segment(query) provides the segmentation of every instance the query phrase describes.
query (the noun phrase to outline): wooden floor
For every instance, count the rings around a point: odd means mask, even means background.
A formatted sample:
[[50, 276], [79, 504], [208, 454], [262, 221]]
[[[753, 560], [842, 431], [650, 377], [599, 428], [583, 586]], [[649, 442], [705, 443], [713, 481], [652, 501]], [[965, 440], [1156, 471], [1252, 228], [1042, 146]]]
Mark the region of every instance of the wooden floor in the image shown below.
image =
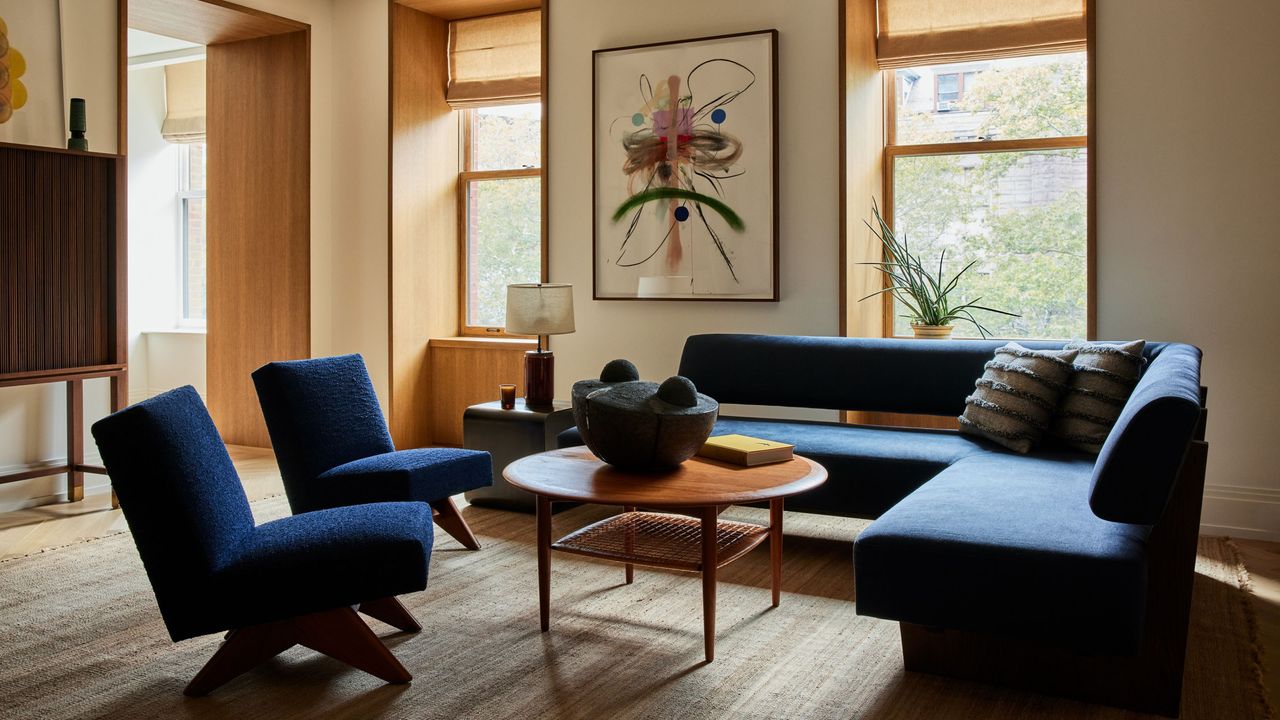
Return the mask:
[[[90, 494], [80, 503], [58, 503], [0, 514], [0, 562], [6, 559], [89, 540], [128, 529], [120, 510], [110, 510], [109, 493]], [[1280, 573], [1280, 543], [1249, 540], [1235, 540], [1251, 578], [1265, 668], [1265, 682], [1274, 707], [1280, 708]], [[231, 447], [230, 452], [251, 501], [283, 493], [283, 486], [271, 451], [253, 448]]]

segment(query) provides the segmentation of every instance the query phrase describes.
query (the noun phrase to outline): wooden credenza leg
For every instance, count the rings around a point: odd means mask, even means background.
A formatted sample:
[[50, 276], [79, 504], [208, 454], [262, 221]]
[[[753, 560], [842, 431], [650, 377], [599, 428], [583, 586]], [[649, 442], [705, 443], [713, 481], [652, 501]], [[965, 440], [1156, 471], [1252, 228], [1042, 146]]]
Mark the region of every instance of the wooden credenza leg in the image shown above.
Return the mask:
[[[117, 375], [110, 378], [111, 410], [113, 413], [123, 409], [128, 406], [128, 384], [127, 375]], [[111, 506], [114, 510], [119, 508], [119, 501], [113, 486], [111, 492]]]
[[83, 421], [83, 380], [69, 380], [67, 384], [67, 498], [69, 502], [77, 502], [83, 500], [84, 490], [84, 472], [80, 469], [84, 462]]

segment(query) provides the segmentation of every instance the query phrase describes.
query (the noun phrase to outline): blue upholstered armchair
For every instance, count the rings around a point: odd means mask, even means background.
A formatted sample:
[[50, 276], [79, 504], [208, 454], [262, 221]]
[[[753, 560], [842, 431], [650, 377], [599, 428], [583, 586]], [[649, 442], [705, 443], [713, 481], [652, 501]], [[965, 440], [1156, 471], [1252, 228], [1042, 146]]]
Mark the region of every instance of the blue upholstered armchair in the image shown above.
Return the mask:
[[396, 450], [361, 355], [344, 356], [268, 363], [252, 374], [293, 513], [302, 513], [325, 508], [384, 501], [414, 501], [430, 503], [435, 523], [469, 549], [477, 550], [480, 546], [453, 501], [451, 496], [492, 484], [491, 461], [488, 452], [443, 448]]
[[425, 589], [433, 537], [428, 509], [419, 503], [382, 503], [314, 512], [255, 525], [243, 488], [217, 431], [196, 391], [188, 385], [126, 408], [94, 424], [92, 430], [150, 581], [170, 637], [175, 641], [230, 630], [224, 643], [186, 688], [187, 695], [204, 695], [247, 670], [298, 643], [394, 683], [407, 683], [412, 677], [357, 614], [357, 610], [410, 633], [421, 628], [394, 596]]

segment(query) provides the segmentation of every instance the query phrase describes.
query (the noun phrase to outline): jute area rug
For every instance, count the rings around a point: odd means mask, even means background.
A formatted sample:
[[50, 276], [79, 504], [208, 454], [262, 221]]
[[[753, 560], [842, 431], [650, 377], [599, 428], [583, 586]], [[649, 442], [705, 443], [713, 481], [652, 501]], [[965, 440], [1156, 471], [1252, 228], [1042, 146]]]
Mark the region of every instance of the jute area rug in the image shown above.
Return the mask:
[[[186, 699], [180, 691], [220, 643], [217, 635], [173, 644], [168, 640], [130, 536], [126, 533], [0, 563], [0, 718], [521, 718], [1106, 718], [1138, 717], [1123, 711], [977, 684], [903, 672], [897, 624], [856, 615], [849, 545], [864, 522], [788, 513], [782, 607], [769, 609], [768, 550], [762, 547], [720, 572], [717, 660], [703, 663], [700, 584], [692, 575], [638, 568], [635, 585], [625, 586], [621, 566], [553, 554], [552, 631], [538, 632], [534, 519], [528, 515], [469, 507], [464, 513], [485, 547], [473, 554], [439, 532], [427, 591], [402, 598], [425, 627], [419, 635], [402, 634], [372, 620], [373, 626], [416, 678], [409, 686], [391, 686], [299, 647], [201, 699]], [[1201, 539], [1182, 715], [1186, 718], [1268, 718], [1246, 576], [1229, 541]], [[576, 508], [555, 516], [558, 535], [608, 514], [603, 508]], [[260, 521], [286, 513], [282, 498], [255, 503]], [[733, 508], [730, 517], [763, 521], [762, 511]]]

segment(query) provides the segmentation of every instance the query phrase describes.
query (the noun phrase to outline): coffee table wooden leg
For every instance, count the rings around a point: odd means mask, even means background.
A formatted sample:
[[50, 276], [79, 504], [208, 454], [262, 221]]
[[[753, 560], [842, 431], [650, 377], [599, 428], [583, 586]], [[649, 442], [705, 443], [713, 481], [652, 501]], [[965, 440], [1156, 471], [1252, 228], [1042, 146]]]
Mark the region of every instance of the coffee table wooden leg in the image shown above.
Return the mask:
[[770, 500], [770, 533], [769, 542], [771, 559], [772, 589], [772, 607], [778, 607], [780, 603], [781, 573], [783, 531], [783, 499], [779, 498]]
[[[627, 555], [631, 555], [634, 551], [634, 530], [629, 528], [627, 531], [625, 539], [625, 551]], [[625, 580], [626, 584], [632, 584], [634, 580], [634, 565], [631, 563], [625, 563]], [[624, 506], [623, 509], [626, 513], [634, 512], [636, 508], [633, 506]]]
[[551, 522], [552, 516], [551, 501], [544, 496], [539, 495], [537, 499], [536, 515], [537, 519], [537, 535], [539, 586], [540, 619], [541, 631], [546, 632], [549, 628], [550, 583]]
[[702, 568], [705, 658], [708, 663], [714, 661], [716, 621], [715, 623], [717, 570], [718, 559], [717, 544], [717, 507], [711, 506], [703, 509], [701, 519]]

